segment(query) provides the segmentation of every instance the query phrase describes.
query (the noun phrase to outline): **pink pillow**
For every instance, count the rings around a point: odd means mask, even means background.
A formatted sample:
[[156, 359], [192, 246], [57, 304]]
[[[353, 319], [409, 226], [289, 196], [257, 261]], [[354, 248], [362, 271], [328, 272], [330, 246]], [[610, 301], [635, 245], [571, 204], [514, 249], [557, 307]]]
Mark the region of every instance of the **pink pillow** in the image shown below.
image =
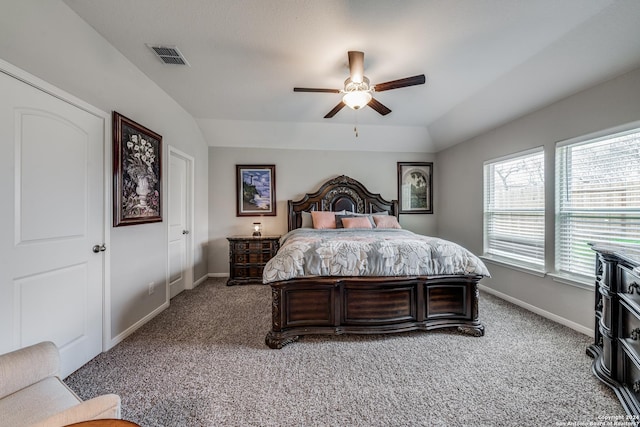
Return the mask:
[[369, 219], [365, 216], [360, 216], [362, 217], [342, 218], [342, 223], [344, 227], [348, 229], [351, 228], [366, 228], [371, 229], [372, 225]]
[[377, 228], [398, 229], [402, 228], [398, 222], [396, 216], [386, 215], [374, 215], [373, 218]]
[[313, 225], [313, 229], [336, 229], [335, 213], [333, 212], [316, 211], [312, 211], [311, 213]]

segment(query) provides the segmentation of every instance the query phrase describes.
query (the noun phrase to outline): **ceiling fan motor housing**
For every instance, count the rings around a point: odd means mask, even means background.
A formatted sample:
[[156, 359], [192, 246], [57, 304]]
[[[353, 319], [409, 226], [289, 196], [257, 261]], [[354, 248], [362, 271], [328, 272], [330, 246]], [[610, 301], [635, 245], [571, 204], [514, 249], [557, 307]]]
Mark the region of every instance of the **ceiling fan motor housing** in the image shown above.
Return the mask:
[[358, 83], [351, 80], [351, 76], [345, 80], [344, 85], [344, 91], [345, 93], [357, 91], [365, 91], [365, 92], [374, 90], [370, 87], [370, 82], [367, 77], [363, 77], [363, 81]]

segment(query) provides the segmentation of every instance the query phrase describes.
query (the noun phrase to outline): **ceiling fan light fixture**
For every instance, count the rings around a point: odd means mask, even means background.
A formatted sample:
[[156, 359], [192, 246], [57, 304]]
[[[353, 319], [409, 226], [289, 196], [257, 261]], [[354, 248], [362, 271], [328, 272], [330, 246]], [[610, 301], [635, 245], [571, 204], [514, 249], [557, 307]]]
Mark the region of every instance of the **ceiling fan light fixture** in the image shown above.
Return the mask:
[[372, 97], [370, 91], [353, 91], [345, 93], [342, 100], [348, 107], [354, 110], [357, 110], [364, 107], [371, 101]]
[[367, 105], [372, 99], [370, 84], [369, 79], [363, 76], [361, 82], [355, 82], [350, 78], [346, 79], [345, 82], [344, 95], [342, 100], [345, 105], [354, 110], [357, 110]]

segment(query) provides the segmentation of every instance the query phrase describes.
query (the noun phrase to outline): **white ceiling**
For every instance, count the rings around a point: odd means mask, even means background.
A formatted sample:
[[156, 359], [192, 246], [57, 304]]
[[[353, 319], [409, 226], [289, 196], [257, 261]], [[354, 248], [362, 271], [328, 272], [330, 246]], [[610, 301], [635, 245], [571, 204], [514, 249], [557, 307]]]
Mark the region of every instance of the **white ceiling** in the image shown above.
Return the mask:
[[[386, 133], [416, 128], [429, 145], [428, 151], [440, 150], [581, 90], [640, 66], [640, 1], [634, 0], [180, 0], [63, 0], [73, 10], [189, 112], [200, 125], [210, 145], [225, 145], [211, 129], [231, 123], [263, 124], [264, 130], [306, 124], [310, 130], [326, 129], [329, 136], [347, 125], [384, 126]], [[394, 111], [383, 118], [369, 107], [356, 113], [345, 108], [332, 119], [322, 119], [340, 100], [340, 94], [293, 93], [293, 86], [341, 89], [348, 74], [347, 50], [365, 51], [365, 73], [373, 84], [424, 73], [428, 84], [382, 92], [375, 97]], [[146, 44], [177, 45], [191, 66], [165, 65], [156, 58]]]

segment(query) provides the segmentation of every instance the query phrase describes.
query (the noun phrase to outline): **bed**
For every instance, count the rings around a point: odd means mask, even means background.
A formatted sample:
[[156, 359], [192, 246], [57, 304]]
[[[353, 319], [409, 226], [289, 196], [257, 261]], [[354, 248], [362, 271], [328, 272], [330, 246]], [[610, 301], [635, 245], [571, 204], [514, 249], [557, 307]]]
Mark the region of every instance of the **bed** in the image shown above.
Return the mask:
[[[383, 216], [398, 216], [398, 202], [385, 200], [378, 194], [372, 193], [359, 182], [344, 175], [326, 181], [316, 192], [306, 194], [302, 199], [288, 202], [288, 233], [284, 236], [277, 254], [266, 264], [262, 281], [272, 287], [272, 326], [265, 339], [266, 345], [275, 350], [297, 340], [301, 335], [320, 334], [381, 334], [420, 330], [424, 331], [442, 328], [456, 328], [460, 331], [475, 336], [484, 336], [484, 327], [478, 319], [478, 282], [489, 274], [482, 262], [467, 250], [453, 243], [396, 229], [353, 229], [315, 230], [309, 226], [311, 212], [333, 212], [344, 215], [338, 218], [366, 217], [373, 223]], [[404, 240], [415, 246], [415, 240], [425, 240], [429, 246], [425, 249], [412, 250], [413, 261], [398, 262], [398, 250], [394, 246]], [[330, 262], [330, 248], [337, 245], [351, 248], [353, 257], [338, 265]], [[425, 254], [435, 253], [435, 247], [445, 247], [446, 256]], [[374, 257], [382, 258], [378, 267], [374, 267]], [[373, 252], [365, 254], [361, 244]], [[385, 258], [385, 253], [396, 253]], [[344, 223], [352, 219], [340, 219]]]

